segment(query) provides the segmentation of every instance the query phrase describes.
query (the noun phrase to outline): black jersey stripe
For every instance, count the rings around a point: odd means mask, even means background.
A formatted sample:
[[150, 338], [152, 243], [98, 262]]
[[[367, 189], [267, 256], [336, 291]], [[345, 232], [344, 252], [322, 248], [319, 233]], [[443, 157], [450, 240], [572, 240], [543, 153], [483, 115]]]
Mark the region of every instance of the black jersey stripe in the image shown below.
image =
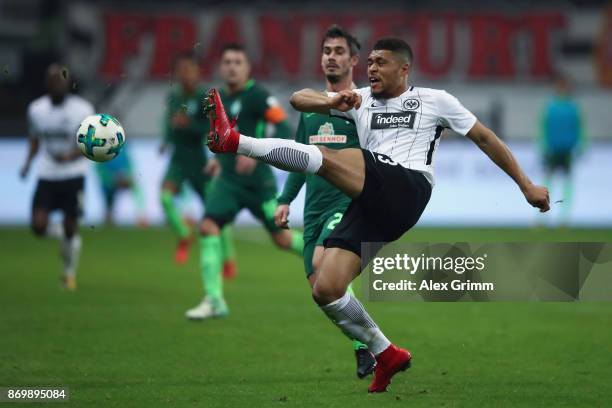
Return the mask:
[[431, 165], [432, 161], [433, 151], [434, 153], [435, 145], [436, 142], [439, 138], [444, 128], [441, 126], [437, 126], [436, 129], [434, 139], [430, 142], [430, 146], [427, 155], [426, 165]]

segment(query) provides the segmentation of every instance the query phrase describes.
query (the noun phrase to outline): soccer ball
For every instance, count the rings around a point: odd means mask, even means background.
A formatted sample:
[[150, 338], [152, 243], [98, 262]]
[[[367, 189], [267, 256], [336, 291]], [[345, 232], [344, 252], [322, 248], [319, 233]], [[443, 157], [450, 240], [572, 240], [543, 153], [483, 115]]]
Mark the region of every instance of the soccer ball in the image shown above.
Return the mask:
[[78, 129], [76, 137], [76, 142], [83, 155], [89, 159], [98, 162], [103, 162], [108, 161], [116, 157], [120, 152], [125, 142], [125, 132], [119, 121], [113, 116], [106, 114], [95, 114], [87, 117], [82, 121]]

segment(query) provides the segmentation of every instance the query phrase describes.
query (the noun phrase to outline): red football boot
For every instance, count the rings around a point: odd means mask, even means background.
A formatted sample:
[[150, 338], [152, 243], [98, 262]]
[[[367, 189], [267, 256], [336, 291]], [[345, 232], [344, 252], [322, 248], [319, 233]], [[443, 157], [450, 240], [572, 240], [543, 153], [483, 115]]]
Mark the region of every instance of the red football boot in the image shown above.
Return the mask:
[[396, 347], [396, 346], [392, 344], [376, 357], [377, 363], [373, 380], [369, 386], [368, 391], [372, 393], [377, 392], [385, 392], [393, 376], [400, 371], [403, 371], [410, 367], [411, 363], [411, 356], [410, 352], [404, 349]]
[[224, 262], [223, 267], [223, 278], [226, 280], [230, 280], [234, 278], [236, 276], [237, 272], [236, 262], [233, 260], [229, 260]]
[[208, 146], [210, 150], [216, 153], [236, 153], [240, 136], [239, 132], [233, 129], [236, 120], [230, 121], [227, 116], [219, 94], [215, 88], [209, 90], [208, 97], [204, 108], [206, 113], [208, 113], [210, 121], [210, 132], [208, 136]]

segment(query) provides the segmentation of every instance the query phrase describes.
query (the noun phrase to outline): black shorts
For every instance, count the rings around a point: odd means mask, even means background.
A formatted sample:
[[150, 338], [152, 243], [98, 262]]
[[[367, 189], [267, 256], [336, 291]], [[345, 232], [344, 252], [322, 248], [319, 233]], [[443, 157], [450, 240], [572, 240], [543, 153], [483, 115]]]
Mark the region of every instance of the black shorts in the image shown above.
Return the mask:
[[79, 217], [82, 213], [82, 205], [84, 185], [84, 176], [63, 180], [39, 180], [37, 186], [34, 196], [32, 207], [33, 211], [37, 209], [43, 209], [49, 211], [60, 210], [67, 216]]
[[[326, 248], [336, 247], [351, 251], [361, 257], [372, 258], [376, 253], [361, 254], [361, 242], [373, 242], [380, 243], [378, 249], [385, 243], [395, 241], [416, 224], [424, 210], [431, 196], [432, 187], [423, 174], [414, 170], [407, 169], [392, 161], [388, 156], [362, 149], [363, 156], [365, 161], [365, 181], [363, 190], [359, 196], [351, 202], [342, 219], [324, 243]], [[362, 259], [362, 264], [366, 264], [370, 259]]]
[[559, 169], [565, 173], [567, 173], [570, 171], [572, 162], [572, 155], [570, 151], [566, 153], [550, 153], [546, 154], [544, 159], [546, 167], [548, 171], [554, 171], [557, 169]]

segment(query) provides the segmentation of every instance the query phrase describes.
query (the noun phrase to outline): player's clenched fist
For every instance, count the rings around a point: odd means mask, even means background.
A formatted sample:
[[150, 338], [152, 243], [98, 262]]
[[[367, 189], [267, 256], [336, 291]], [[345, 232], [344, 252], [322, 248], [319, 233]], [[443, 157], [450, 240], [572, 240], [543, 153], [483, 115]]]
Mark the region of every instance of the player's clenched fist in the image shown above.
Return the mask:
[[524, 192], [525, 197], [532, 206], [540, 209], [540, 212], [547, 212], [550, 208], [550, 202], [548, 189], [546, 187], [534, 185], [530, 185]]
[[357, 109], [361, 106], [361, 95], [351, 90], [343, 90], [330, 97], [330, 108], [345, 112], [350, 110], [354, 108]]

